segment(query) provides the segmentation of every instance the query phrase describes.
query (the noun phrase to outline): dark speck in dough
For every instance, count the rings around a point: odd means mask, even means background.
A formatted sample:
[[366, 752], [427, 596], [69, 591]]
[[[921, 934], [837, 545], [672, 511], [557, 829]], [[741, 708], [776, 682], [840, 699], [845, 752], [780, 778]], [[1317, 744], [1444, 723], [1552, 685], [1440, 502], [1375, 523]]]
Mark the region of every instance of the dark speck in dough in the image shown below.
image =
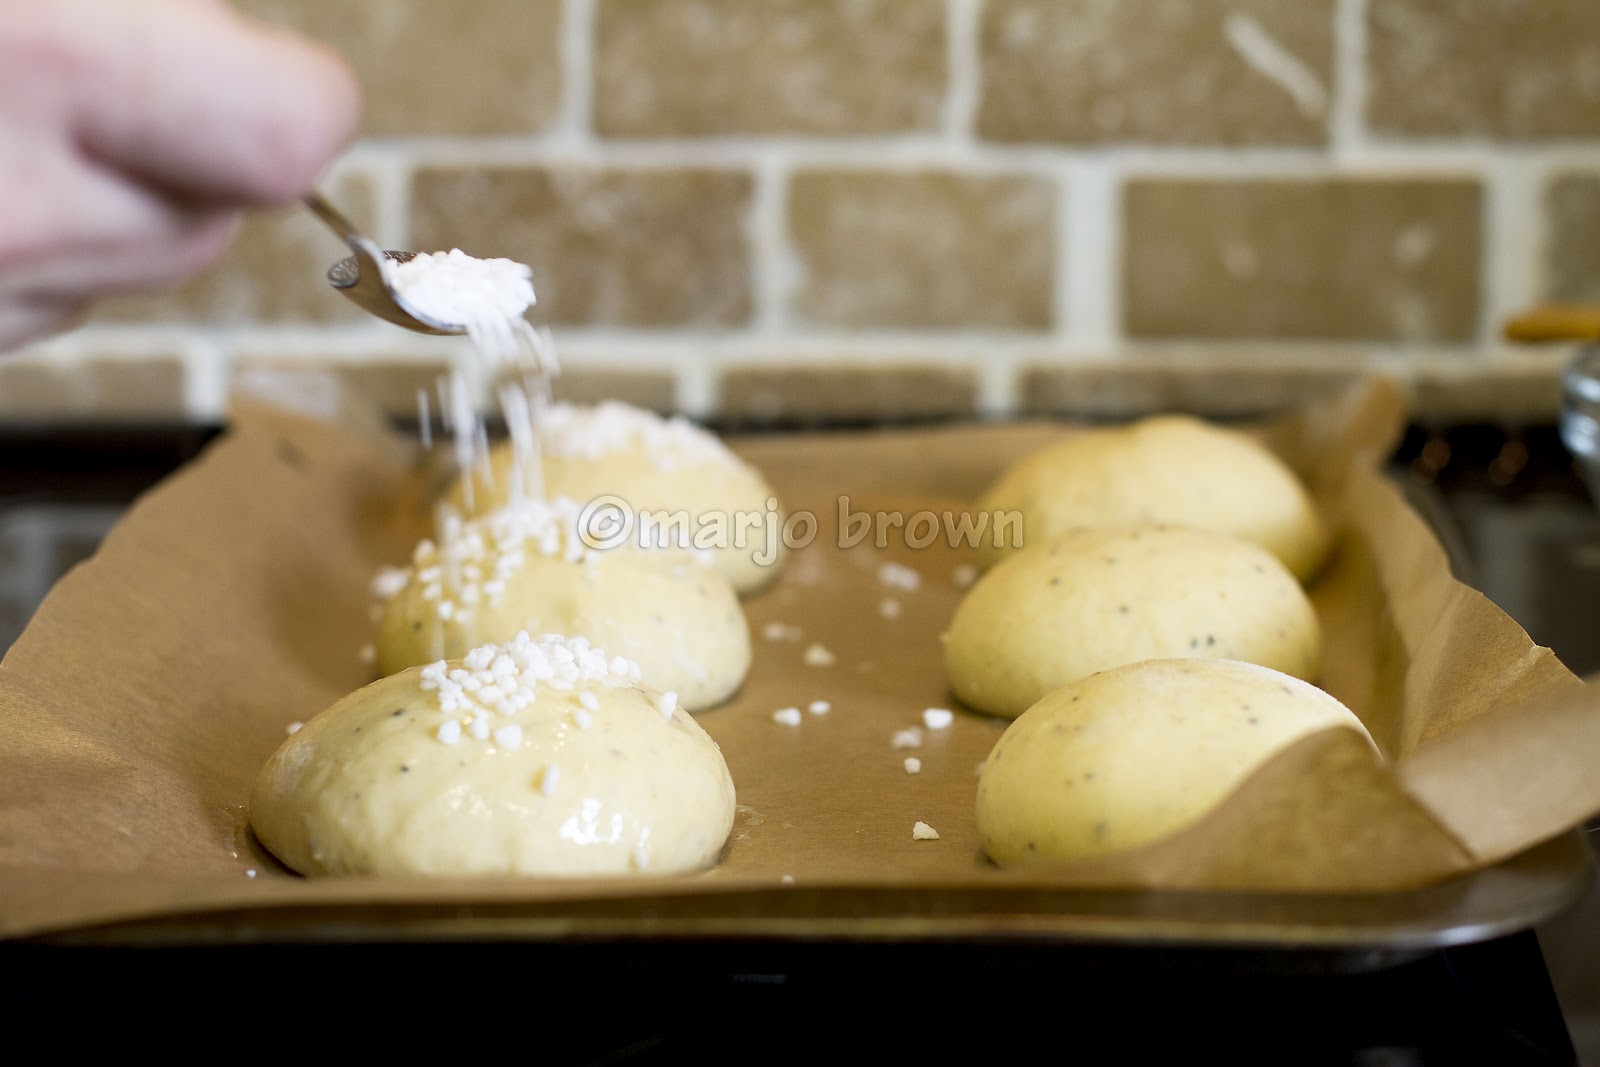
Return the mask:
[[1055, 576], [1050, 579], [1050, 583], [1052, 586], [1056, 586], [1060, 584], [1062, 580], [1060, 576]]
[[391, 717], [399, 717], [405, 714], [405, 708], [401, 708], [394, 711]]
[[1208, 647], [1213, 646], [1217, 643], [1214, 635], [1207, 635], [1206, 640], [1206, 644]]
[[1037, 851], [1037, 843], [1033, 841], [1029, 841], [1027, 844], [1027, 849], [1030, 851]]
[[401, 765], [400, 769], [401, 773], [409, 773], [410, 769], [408, 765]]
[[1103, 820], [1095, 824], [1094, 829], [1094, 833], [1097, 840], [1102, 840], [1106, 837], [1108, 830], [1108, 826]]
[[1125, 604], [1121, 604], [1118, 608], [1118, 612], [1125, 615], [1129, 613], [1130, 609], [1129, 605]]
[[419, 632], [422, 627], [421, 621], [415, 621], [411, 624], [411, 628], [413, 632]]

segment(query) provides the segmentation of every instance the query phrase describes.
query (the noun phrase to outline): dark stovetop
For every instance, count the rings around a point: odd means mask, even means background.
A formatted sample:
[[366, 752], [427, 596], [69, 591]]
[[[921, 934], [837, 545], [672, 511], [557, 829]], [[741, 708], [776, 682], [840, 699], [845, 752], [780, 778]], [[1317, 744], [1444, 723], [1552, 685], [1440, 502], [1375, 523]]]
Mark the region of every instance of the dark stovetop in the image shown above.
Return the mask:
[[[239, 946], [184, 949], [92, 949], [0, 944], [0, 1014], [42, 1030], [48, 1017], [99, 1023], [54, 1031], [76, 1042], [101, 1029], [133, 1049], [140, 1034], [168, 1048], [197, 1011], [226, 1024], [262, 1013], [284, 1020], [327, 1006], [376, 1052], [387, 1030], [410, 1052], [413, 1032], [466, 1024], [470, 1032], [523, 1038], [534, 1055], [557, 1062], [785, 1062], [875, 1054], [945, 1058], [970, 1050], [1013, 1058], [1055, 1044], [1064, 1058], [1233, 1062], [1394, 1064], [1575, 1062], [1569, 1029], [1586, 1063], [1600, 1061], [1600, 896], [1593, 893], [1580, 907], [1537, 931], [1430, 954], [1397, 966], [1359, 974], [1327, 974], [1288, 959], [1264, 974], [1259, 957], [1231, 953], [1107, 952], [1011, 944], [922, 946], [716, 942], [628, 945]], [[1450, 548], [1462, 577], [1484, 591], [1581, 675], [1600, 670], [1600, 630], [1591, 620], [1600, 592], [1600, 518], [1553, 430], [1473, 426], [1410, 431], [1394, 458], [1393, 474]], [[205, 430], [101, 429], [74, 433], [0, 434], [0, 649], [5, 648], [54, 577], [88, 552], [131, 499], [197, 453], [213, 434]], [[734, 1034], [753, 1035], [760, 1047], [731, 1045]]]

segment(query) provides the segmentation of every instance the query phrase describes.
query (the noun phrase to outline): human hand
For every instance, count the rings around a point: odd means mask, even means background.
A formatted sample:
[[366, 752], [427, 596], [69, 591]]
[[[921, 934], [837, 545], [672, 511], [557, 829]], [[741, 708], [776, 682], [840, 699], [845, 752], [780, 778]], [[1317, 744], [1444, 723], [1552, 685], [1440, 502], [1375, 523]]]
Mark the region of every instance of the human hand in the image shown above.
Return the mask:
[[237, 15], [220, 0], [0, 0], [0, 351], [69, 325], [96, 296], [171, 285], [212, 262], [227, 247], [240, 210], [288, 203], [303, 194], [353, 133], [359, 115], [359, 90], [342, 60], [321, 46]]

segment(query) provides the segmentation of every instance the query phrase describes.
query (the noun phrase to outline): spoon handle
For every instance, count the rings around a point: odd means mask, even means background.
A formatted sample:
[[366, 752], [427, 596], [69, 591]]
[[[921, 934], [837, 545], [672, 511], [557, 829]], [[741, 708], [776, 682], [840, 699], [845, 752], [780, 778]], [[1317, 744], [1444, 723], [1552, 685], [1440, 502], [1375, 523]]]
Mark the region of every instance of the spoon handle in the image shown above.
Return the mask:
[[304, 203], [342, 240], [354, 248], [363, 236], [357, 228], [340, 212], [335, 208], [318, 192], [313, 191], [304, 197]]

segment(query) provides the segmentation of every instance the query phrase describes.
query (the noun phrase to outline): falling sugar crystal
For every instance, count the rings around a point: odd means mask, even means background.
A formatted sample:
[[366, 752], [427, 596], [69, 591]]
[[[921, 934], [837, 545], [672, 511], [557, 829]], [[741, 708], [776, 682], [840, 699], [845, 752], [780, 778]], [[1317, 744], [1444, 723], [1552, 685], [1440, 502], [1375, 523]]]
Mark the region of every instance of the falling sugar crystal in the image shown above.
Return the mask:
[[912, 832], [912, 836], [914, 840], [939, 840], [940, 836], [936, 830], [928, 824], [918, 820], [914, 825]]
[[907, 757], [904, 761], [904, 766], [905, 772], [909, 775], [914, 775], [919, 774], [922, 768], [922, 761], [915, 757]]
[[802, 717], [798, 707], [788, 707], [774, 712], [772, 718], [776, 722], [787, 727], [798, 727], [801, 723]]
[[948, 728], [953, 723], [954, 715], [951, 710], [943, 708], [928, 708], [923, 711], [922, 718], [925, 726], [930, 730], [942, 730]]

